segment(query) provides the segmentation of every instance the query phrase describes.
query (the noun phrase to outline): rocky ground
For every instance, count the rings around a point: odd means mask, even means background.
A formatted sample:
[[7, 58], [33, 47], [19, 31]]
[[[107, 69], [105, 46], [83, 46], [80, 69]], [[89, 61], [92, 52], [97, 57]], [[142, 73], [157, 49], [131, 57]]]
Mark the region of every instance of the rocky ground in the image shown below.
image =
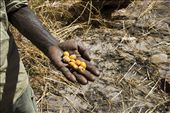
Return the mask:
[[[20, 38], [17, 38], [17, 42], [20, 49], [20, 52], [28, 73], [32, 76], [30, 79], [36, 95], [40, 113], [170, 113], [170, 99], [169, 95], [170, 91], [170, 26], [170, 1], [153, 1], [134, 2], [125, 9], [119, 10], [112, 13], [112, 18], [108, 20], [97, 17], [91, 18], [84, 22], [75, 22], [66, 26], [60, 21], [54, 22], [51, 17], [46, 15], [51, 8], [45, 13], [41, 15], [41, 11], [49, 5], [58, 10], [58, 6], [55, 4], [59, 3], [64, 5], [71, 2], [67, 1], [63, 2], [59, 1], [55, 2], [53, 1], [43, 2], [36, 2], [41, 5], [35, 7], [33, 4], [32, 6], [35, 11], [40, 11], [38, 14], [41, 19], [50, 31], [62, 41], [69, 39], [81, 40], [91, 52], [92, 62], [98, 67], [101, 72], [101, 76], [96, 81], [85, 86], [81, 86], [77, 84], [73, 84], [66, 80], [50, 63], [48, 59], [27, 41]], [[21, 37], [21, 36], [16, 33], [17, 37]]]

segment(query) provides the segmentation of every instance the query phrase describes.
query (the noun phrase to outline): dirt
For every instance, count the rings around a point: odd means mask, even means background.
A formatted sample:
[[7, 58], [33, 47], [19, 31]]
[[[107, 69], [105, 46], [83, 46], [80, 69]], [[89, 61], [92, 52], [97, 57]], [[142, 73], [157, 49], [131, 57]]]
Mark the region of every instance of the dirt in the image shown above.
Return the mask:
[[[161, 78], [165, 79], [166, 81], [170, 81], [170, 15], [170, 2], [163, 1], [154, 3], [154, 1], [145, 1], [143, 2], [135, 2], [135, 4], [131, 4], [128, 8], [116, 11], [112, 15], [112, 19], [108, 20], [102, 19], [92, 19], [90, 24], [88, 23], [76, 23], [71, 25], [67, 30], [68, 34], [64, 36], [57, 32], [54, 33], [55, 36], [57, 34], [61, 41], [68, 39], [72, 39], [81, 40], [91, 52], [92, 63], [94, 63], [99, 69], [101, 73], [100, 77], [96, 81], [85, 86], [82, 86], [77, 84], [73, 84], [65, 80], [61, 73], [55, 70], [53, 66], [49, 66], [49, 61], [42, 64], [49, 70], [53, 74], [46, 73], [41, 77], [35, 76], [42, 73], [33, 73], [31, 80], [36, 95], [40, 113], [113, 113], [170, 113], [170, 100], [169, 93], [165, 92], [161, 87]], [[30, 68], [24, 60], [28, 71]], [[56, 78], [57, 74], [61, 78]]]

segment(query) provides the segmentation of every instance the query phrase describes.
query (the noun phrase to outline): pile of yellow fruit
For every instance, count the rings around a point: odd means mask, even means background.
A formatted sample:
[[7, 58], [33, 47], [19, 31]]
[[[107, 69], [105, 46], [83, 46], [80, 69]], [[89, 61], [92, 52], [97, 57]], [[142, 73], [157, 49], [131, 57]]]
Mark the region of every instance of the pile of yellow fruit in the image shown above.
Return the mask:
[[63, 56], [62, 60], [63, 58], [63, 62], [68, 63], [70, 67], [76, 70], [77, 70], [82, 73], [85, 71], [87, 66], [85, 62], [81, 61], [78, 59], [77, 60], [77, 56], [74, 54], [70, 55], [68, 51], [64, 51]]

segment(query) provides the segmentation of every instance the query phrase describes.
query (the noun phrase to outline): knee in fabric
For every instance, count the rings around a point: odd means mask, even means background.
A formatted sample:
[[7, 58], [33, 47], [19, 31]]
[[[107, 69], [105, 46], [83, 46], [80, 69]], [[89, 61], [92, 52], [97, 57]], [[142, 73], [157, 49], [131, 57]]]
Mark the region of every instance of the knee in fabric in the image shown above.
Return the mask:
[[16, 102], [14, 106], [15, 106], [15, 111], [14, 109], [15, 113], [37, 113], [37, 109], [36, 105], [35, 96], [33, 91], [31, 87], [29, 86], [23, 94]]

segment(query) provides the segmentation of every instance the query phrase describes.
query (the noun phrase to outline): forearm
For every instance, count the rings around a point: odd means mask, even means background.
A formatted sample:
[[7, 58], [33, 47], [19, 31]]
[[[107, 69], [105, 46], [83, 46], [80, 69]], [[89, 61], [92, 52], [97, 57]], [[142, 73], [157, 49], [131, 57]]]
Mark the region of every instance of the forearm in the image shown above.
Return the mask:
[[45, 28], [34, 13], [28, 7], [24, 7], [12, 13], [8, 14], [9, 20], [13, 26], [17, 28], [19, 31], [21, 33], [35, 45], [42, 51], [45, 53], [48, 52], [48, 48], [51, 46], [54, 46], [58, 44], [60, 42], [50, 34]]

